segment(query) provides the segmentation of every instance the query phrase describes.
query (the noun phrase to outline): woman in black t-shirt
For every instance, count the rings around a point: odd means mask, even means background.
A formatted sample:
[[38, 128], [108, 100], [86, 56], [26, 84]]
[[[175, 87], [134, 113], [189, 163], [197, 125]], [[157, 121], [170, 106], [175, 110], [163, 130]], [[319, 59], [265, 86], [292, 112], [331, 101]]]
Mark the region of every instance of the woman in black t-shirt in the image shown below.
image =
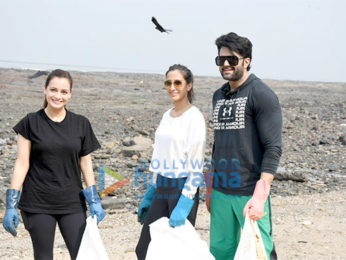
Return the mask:
[[[53, 252], [54, 236], [57, 222], [72, 259], [77, 257], [79, 247], [86, 223], [86, 209], [85, 198], [88, 202], [92, 216], [96, 215], [98, 224], [105, 216], [96, 188], [90, 153], [100, 147], [88, 119], [83, 116], [68, 111], [65, 106], [71, 97], [72, 85], [72, 79], [69, 73], [59, 69], [49, 73], [44, 89], [45, 98], [44, 108], [36, 112], [28, 114], [13, 128], [17, 135], [18, 154], [10, 187], [6, 194], [6, 212], [3, 221], [3, 227], [15, 237], [18, 223], [17, 205], [21, 212], [25, 228], [29, 231], [33, 245], [35, 259], [53, 259]], [[83, 189], [81, 178], [82, 171], [87, 188]], [[18, 205], [18, 199], [22, 185], [22, 194]]]

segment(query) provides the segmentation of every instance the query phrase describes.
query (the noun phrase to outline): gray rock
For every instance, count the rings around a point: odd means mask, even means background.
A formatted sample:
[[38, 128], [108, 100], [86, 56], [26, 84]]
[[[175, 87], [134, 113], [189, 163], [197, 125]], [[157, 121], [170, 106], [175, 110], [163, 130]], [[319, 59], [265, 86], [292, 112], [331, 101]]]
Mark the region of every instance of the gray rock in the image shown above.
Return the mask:
[[138, 133], [146, 136], [149, 136], [151, 134], [149, 132], [143, 129], [139, 130], [138, 129]]
[[135, 145], [135, 143], [131, 137], [126, 137], [123, 141], [122, 143], [123, 145], [128, 147], [131, 146]]
[[2, 190], [0, 190], [0, 203], [5, 204], [6, 202], [6, 192]]
[[300, 182], [304, 182], [308, 181], [308, 175], [303, 172], [304, 171], [299, 171], [289, 172], [287, 171], [283, 168], [282, 170], [277, 172], [275, 176], [275, 179], [281, 181], [291, 181]]
[[287, 171], [286, 171], [285, 167], [279, 166], [277, 169], [277, 175], [278, 173], [281, 174], [286, 174]]
[[126, 200], [125, 199], [121, 199], [114, 197], [113, 197], [106, 196], [102, 198], [101, 203], [104, 209], [122, 209], [124, 208], [126, 204]]
[[137, 150], [143, 151], [152, 147], [153, 142], [152, 141], [150, 138], [140, 136], [136, 136], [135, 138], [134, 136], [134, 140]]
[[346, 133], [344, 133], [340, 136], [339, 137], [339, 141], [340, 141], [342, 145], [346, 145]]
[[122, 149], [121, 153], [126, 157], [131, 157], [136, 156], [141, 157], [141, 152], [151, 150], [152, 148], [152, 140], [149, 138], [141, 136], [137, 136], [133, 138], [134, 145]]
[[140, 156], [140, 152], [135, 149], [131, 147], [131, 148], [124, 149], [123, 148], [121, 152], [124, 157], [131, 157], [135, 155], [138, 156]]
[[321, 139], [319, 142], [319, 144], [323, 145], [328, 144], [329, 144], [329, 140], [327, 139]]
[[96, 159], [109, 159], [111, 156], [111, 154], [102, 153], [100, 154], [95, 154], [94, 157]]
[[149, 136], [150, 134], [149, 132], [141, 128], [140, 128], [136, 125], [132, 125], [131, 128], [138, 133], [146, 136]]
[[6, 145], [7, 144], [7, 140], [5, 139], [0, 138], [0, 146]]

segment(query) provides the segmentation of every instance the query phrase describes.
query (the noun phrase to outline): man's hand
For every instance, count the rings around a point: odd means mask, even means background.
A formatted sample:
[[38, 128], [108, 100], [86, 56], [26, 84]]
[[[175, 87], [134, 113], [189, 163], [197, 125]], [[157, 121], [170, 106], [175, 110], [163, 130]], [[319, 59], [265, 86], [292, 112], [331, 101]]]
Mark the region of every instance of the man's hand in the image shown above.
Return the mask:
[[263, 214], [264, 208], [265, 203], [270, 193], [270, 184], [269, 184], [263, 179], [259, 179], [261, 180], [257, 181], [253, 196], [247, 203], [244, 208], [243, 213], [244, 219], [248, 210], [250, 220], [251, 219], [257, 220], [261, 218], [262, 218]]

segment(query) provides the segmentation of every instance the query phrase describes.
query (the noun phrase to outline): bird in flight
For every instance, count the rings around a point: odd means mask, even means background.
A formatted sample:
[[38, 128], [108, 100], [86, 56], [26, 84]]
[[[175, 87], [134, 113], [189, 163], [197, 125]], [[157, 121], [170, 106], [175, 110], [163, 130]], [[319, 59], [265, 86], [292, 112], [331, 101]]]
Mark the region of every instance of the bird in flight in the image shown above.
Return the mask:
[[155, 17], [152, 17], [151, 21], [156, 25], [155, 29], [159, 30], [160, 32], [164, 32], [168, 33], [173, 31], [169, 29], [164, 29], [158, 22]]

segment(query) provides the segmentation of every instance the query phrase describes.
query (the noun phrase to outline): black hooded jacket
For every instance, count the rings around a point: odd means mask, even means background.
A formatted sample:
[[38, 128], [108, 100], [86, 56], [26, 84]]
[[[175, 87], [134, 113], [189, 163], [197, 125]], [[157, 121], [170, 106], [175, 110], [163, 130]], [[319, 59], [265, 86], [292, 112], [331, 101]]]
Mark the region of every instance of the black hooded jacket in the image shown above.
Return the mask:
[[228, 82], [215, 92], [213, 96], [213, 109], [214, 141], [212, 161], [215, 171], [213, 188], [224, 193], [236, 195], [252, 195], [257, 181], [258, 181], [262, 172], [275, 174], [280, 160], [282, 149], [281, 133], [282, 129], [282, 116], [279, 101], [275, 93], [261, 80], [252, 73], [243, 84], [232, 92]]

